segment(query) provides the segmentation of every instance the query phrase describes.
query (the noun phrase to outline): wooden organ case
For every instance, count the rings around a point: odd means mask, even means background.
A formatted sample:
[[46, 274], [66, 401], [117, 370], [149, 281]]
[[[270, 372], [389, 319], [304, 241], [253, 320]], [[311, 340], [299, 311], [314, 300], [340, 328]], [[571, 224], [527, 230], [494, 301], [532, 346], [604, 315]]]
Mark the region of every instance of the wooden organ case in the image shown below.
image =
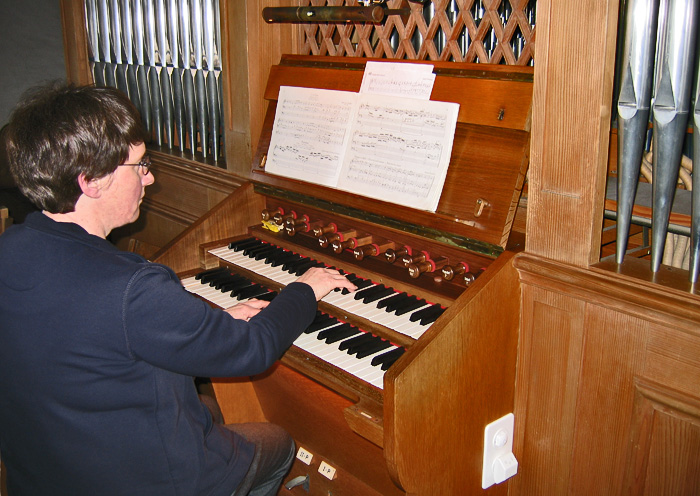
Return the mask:
[[[235, 242], [251, 238], [342, 270], [356, 277], [413, 297], [435, 311], [432, 319], [416, 319], [422, 329], [406, 331], [405, 320], [398, 326], [359, 310], [352, 310], [333, 293], [319, 303], [319, 311], [388, 342], [399, 358], [384, 372], [365, 380], [295, 343], [272, 369], [261, 376], [241, 379], [213, 379], [213, 386], [227, 422], [268, 420], [285, 427], [310, 457], [309, 465], [297, 459], [287, 480], [306, 475], [310, 495], [443, 495], [477, 493], [481, 487], [484, 426], [513, 410], [520, 298], [518, 276], [512, 265], [513, 255], [522, 248], [523, 236], [511, 231], [527, 169], [533, 68], [433, 62], [436, 79], [431, 99], [461, 104], [448, 174], [436, 214], [396, 205], [330, 188], [268, 174], [265, 165], [280, 85], [359, 91], [366, 60], [325, 57], [285, 56], [270, 72], [265, 96], [269, 103], [264, 128], [252, 166], [251, 179], [160, 251], [153, 259], [172, 267], [184, 280], [208, 268], [223, 267], [273, 291], [285, 286], [276, 275], [258, 269], [264, 258], [250, 264], [238, 263], [244, 249], [234, 253]], [[333, 236], [318, 239], [327, 227], [375, 248], [360, 249], [350, 243], [332, 245]], [[506, 483], [490, 488], [492, 493], [506, 494]], [[303, 485], [279, 494], [306, 494]], [[401, 261], [405, 247], [410, 247], [410, 257]]]

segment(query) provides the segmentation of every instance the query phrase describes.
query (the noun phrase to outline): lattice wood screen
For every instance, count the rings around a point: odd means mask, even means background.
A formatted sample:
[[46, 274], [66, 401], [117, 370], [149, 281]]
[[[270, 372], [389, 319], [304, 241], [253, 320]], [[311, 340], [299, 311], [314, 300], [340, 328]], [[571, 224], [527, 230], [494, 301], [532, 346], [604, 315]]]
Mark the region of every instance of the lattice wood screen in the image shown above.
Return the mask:
[[[410, 8], [411, 14], [404, 19], [397, 15], [387, 16], [383, 24], [302, 24], [300, 54], [419, 60], [437, 60], [515, 65], [533, 65], [535, 42], [535, 0], [433, 0], [423, 4], [398, 0], [387, 0], [387, 8]], [[356, 6], [363, 4], [357, 0], [307, 0], [300, 3], [304, 6]]]

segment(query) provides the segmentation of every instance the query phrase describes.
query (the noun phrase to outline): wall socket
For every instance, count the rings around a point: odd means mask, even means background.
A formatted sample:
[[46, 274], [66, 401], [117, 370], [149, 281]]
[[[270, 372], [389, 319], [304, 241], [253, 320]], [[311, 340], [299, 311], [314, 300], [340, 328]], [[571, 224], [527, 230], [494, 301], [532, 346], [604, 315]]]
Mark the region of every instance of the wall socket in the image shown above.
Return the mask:
[[308, 451], [302, 447], [299, 447], [296, 457], [298, 459], [307, 465], [310, 465], [311, 461], [312, 461], [313, 455]]
[[517, 473], [518, 463], [512, 452], [512, 448], [514, 428], [514, 415], [511, 412], [503, 417], [487, 425], [484, 432], [484, 453], [482, 473], [482, 488], [485, 489], [494, 484], [500, 483], [513, 476]]

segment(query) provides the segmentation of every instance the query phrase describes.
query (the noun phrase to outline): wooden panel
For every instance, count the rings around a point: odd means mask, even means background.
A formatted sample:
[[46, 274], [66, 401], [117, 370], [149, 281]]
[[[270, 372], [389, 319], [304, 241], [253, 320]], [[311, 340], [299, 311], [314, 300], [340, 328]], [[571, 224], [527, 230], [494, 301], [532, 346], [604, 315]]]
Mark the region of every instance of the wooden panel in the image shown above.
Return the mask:
[[645, 376], [685, 394], [697, 394], [700, 383], [700, 340], [697, 334], [690, 334], [678, 331], [677, 327], [670, 328], [665, 325], [655, 324], [650, 326], [646, 359], [644, 367]]
[[697, 397], [688, 397], [679, 395], [674, 391], [661, 385], [645, 381], [637, 381], [634, 399], [634, 411], [627, 453], [628, 457], [621, 493], [645, 495], [694, 495], [700, 493], [700, 403]]
[[[258, 221], [261, 211], [264, 207], [263, 199], [258, 195], [254, 195], [250, 184], [238, 189], [227, 198], [211, 210], [207, 216], [198, 220], [191, 227], [162, 248], [159, 252], [154, 255], [154, 261], [167, 265], [177, 272], [182, 272], [193, 269], [199, 268], [199, 261], [193, 254], [198, 253], [200, 244], [245, 233], [249, 225]], [[170, 246], [177, 246], [177, 250], [170, 250]]]
[[[581, 494], [620, 494], [623, 470], [625, 462], [628, 435], [635, 388], [634, 379], [641, 368], [644, 359], [646, 323], [635, 317], [597, 306], [586, 305], [586, 320], [584, 325], [585, 347], [578, 356], [571, 356], [572, 362], [581, 362], [581, 369], [576, 410], [571, 412], [576, 420], [576, 428], [572, 450], [570, 486], [574, 488]], [[593, 472], [597, 477], [590, 477]]]
[[572, 413], [575, 408], [580, 364], [574, 359], [579, 356], [583, 345], [583, 304], [571, 298], [558, 298], [541, 290], [523, 286], [522, 312], [529, 317], [524, 320], [519, 342], [515, 420], [514, 454], [521, 461], [518, 475], [510, 483], [513, 494], [565, 494], [568, 486], [570, 455], [573, 446], [575, 422]]
[[[473, 494], [481, 491], [483, 431], [487, 424], [512, 411], [514, 384], [519, 292], [516, 274], [511, 265], [512, 253], [506, 252], [493, 263], [483, 277], [477, 280], [443, 315], [442, 326], [438, 322], [389, 370], [385, 379], [385, 406], [384, 423], [386, 459], [395, 480], [408, 492], [423, 495]], [[493, 494], [505, 494], [506, 485], [491, 489]]]
[[282, 365], [278, 364], [266, 373], [254, 379], [254, 385], [267, 420], [282, 426], [294, 437], [298, 444], [335, 467], [344, 467], [345, 473], [331, 483], [318, 473], [313, 474], [311, 494], [326, 496], [328, 490], [339, 496], [353, 496], [366, 493], [355, 491], [364, 485], [385, 496], [404, 494], [390, 481], [381, 449], [353, 432], [345, 422], [343, 411], [353, 405], [353, 401]]
[[252, 384], [249, 380], [245, 379], [219, 378], [213, 378], [212, 384], [216, 397], [217, 401], [220, 406], [224, 419], [224, 423], [262, 422], [266, 420], [261, 408]]
[[[516, 400], [516, 457], [521, 448], [524, 461], [518, 475], [511, 483], [511, 496], [534, 494], [696, 494], [700, 479], [697, 474], [700, 445], [700, 296], [638, 277], [639, 273], [629, 269], [615, 274], [604, 270], [579, 268], [523, 254], [515, 260], [523, 283], [523, 326], [521, 335]], [[562, 339], [569, 334], [579, 345], [573, 346]]]
[[219, 203], [242, 184], [242, 180], [220, 169], [199, 163], [191, 159], [176, 156], [170, 153], [157, 151], [153, 146], [149, 150], [153, 163], [154, 184], [147, 188], [147, 198], [162, 209], [171, 209], [174, 215], [189, 225]]
[[[459, 122], [464, 123], [522, 130], [529, 130], [534, 69], [530, 67], [512, 67], [484, 64], [432, 62], [433, 72], [437, 75], [430, 100], [454, 102], [460, 104]], [[269, 100], [277, 100], [280, 86], [284, 85], [356, 92], [360, 89], [365, 64], [368, 59], [346, 59], [330, 57], [308, 57], [285, 55], [278, 65], [272, 66], [264, 97]]]

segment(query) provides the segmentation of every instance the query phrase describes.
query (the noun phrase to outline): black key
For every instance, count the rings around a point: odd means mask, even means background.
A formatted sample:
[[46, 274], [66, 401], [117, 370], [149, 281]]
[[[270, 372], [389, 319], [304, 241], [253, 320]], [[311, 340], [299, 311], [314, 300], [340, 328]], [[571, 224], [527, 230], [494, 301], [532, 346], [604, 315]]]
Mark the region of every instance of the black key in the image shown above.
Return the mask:
[[[356, 291], [366, 288], [374, 283], [371, 280], [367, 279], [360, 278], [355, 275], [352, 279], [349, 274], [345, 277], [357, 287]], [[349, 289], [343, 288], [341, 292], [344, 296], [350, 293]]]
[[[379, 301], [376, 308], [384, 308], [388, 306], [404, 300], [409, 296], [405, 293], [397, 293], [394, 295]], [[389, 312], [388, 308], [386, 311]]]
[[226, 285], [231, 283], [235, 283], [245, 279], [244, 277], [237, 274], [229, 274], [229, 276], [224, 278], [218, 279], [213, 286], [217, 289], [220, 289]]
[[302, 267], [303, 268], [299, 268], [295, 271], [295, 275], [300, 276], [304, 273], [311, 268], [318, 267], [323, 267], [326, 265], [322, 262], [316, 261], [312, 261], [311, 265]]
[[270, 264], [272, 267], [276, 267], [282, 265], [287, 262], [293, 260], [297, 259], [301, 256], [292, 252], [286, 252], [286, 253], [277, 257], [272, 258], [270, 262], [265, 261]]
[[290, 272], [290, 273], [297, 269], [296, 268], [296, 267], [305, 263], [309, 260], [307, 258], [300, 255], [295, 259], [290, 261], [282, 265], [282, 270], [285, 271]]
[[293, 268], [289, 271], [295, 275], [299, 276], [309, 268], [315, 265], [318, 262], [308, 259], [304, 261], [297, 264], [294, 264]]
[[354, 295], [354, 299], [357, 300], [363, 299], [366, 296], [371, 295], [382, 290], [386, 288], [383, 284], [380, 284], [360, 290], [356, 291]]
[[371, 338], [364, 341], [359, 342], [354, 345], [349, 347], [347, 351], [350, 354], [356, 354], [364, 352], [371, 349], [382, 341], [380, 337], [372, 335]]
[[432, 323], [436, 321], [445, 310], [445, 308], [441, 308], [440, 311], [423, 318], [420, 320], [420, 324], [423, 325], [427, 325]]
[[251, 246], [261, 243], [258, 239], [254, 238], [246, 238], [229, 244], [229, 249], [233, 249], [235, 251], [241, 251], [244, 247]]
[[440, 308], [440, 306], [438, 305], [433, 305], [431, 306], [412, 313], [409, 319], [412, 323], [418, 321], [427, 315], [429, 315], [433, 312], [436, 311], [435, 308]]
[[200, 281], [203, 284], [207, 284], [213, 279], [223, 274], [228, 274], [230, 270], [226, 267], [220, 267], [208, 270], [204, 272], [200, 273], [195, 276], [195, 279]]
[[427, 304], [426, 300], [422, 299], [416, 299], [415, 301], [413, 300], [409, 301], [402, 305], [400, 305], [396, 310], [394, 314], [398, 316], [403, 315], [426, 305]]
[[211, 275], [206, 278], [206, 281], [202, 280], [202, 284], [208, 283], [209, 286], [214, 287], [221, 282], [224, 282], [230, 278], [232, 274], [228, 271]]
[[332, 336], [334, 332], [341, 331], [348, 328], [353, 327], [347, 323], [342, 323], [338, 326], [328, 327], [320, 331], [317, 337], [319, 340], [324, 339], [329, 336]]
[[370, 363], [374, 366], [378, 366], [381, 365], [382, 370], [387, 370], [405, 351], [404, 347], [400, 347], [395, 349], [381, 355], [374, 357]]
[[418, 299], [414, 296], [405, 295], [404, 299], [398, 299], [390, 304], [386, 305], [385, 310], [390, 313], [395, 311], [402, 306], [411, 302], [412, 302]]
[[238, 292], [237, 296], [236, 296], [238, 300], [253, 298], [264, 293], [268, 292], [267, 288], [259, 284], [252, 284], [251, 286], [244, 288]]
[[314, 320], [307, 328], [305, 332], [308, 333], [312, 333], [338, 323], [340, 322], [337, 319], [326, 314], [323, 314], [323, 316], [319, 318]]
[[321, 340], [325, 340], [328, 344], [336, 342], [354, 335], [359, 332], [357, 328], [347, 323], [345, 323], [340, 325], [325, 329], [319, 332], [317, 339]]
[[239, 300], [238, 295], [247, 288], [255, 284], [251, 281], [246, 281], [246, 284], [245, 284], [234, 289], [232, 289], [230, 297], [235, 297]]
[[252, 257], [259, 252], [263, 252], [269, 250], [274, 249], [274, 246], [261, 242], [261, 244], [257, 246], [248, 247], [243, 250], [242, 254], [245, 256]]
[[276, 297], [278, 293], [275, 291], [268, 291], [267, 293], [256, 296], [256, 299], [266, 301], [271, 301]]
[[[445, 309], [439, 305], [436, 304], [421, 310], [412, 313], [409, 319], [412, 322], [420, 321], [421, 325], [425, 325], [433, 322], [443, 313]], [[428, 319], [433, 319], [431, 320], [428, 323]]]
[[389, 341], [379, 338], [378, 341], [369, 344], [361, 349], [357, 351], [357, 358], [360, 359], [368, 356], [378, 352], [391, 346], [391, 344]]
[[340, 350], [348, 350], [348, 353], [352, 353], [350, 349], [369, 341], [373, 339], [375, 336], [368, 332], [366, 332], [361, 335], [351, 338], [342, 342], [339, 347]]
[[[309, 326], [311, 326], [323, 320], [328, 316], [319, 310], [317, 310], [314, 319]], [[303, 332], [306, 334], [309, 334], [315, 331], [309, 330], [308, 326]]]
[[363, 297], [363, 303], [368, 304], [383, 298], [387, 297], [395, 292], [392, 288], [385, 288], [384, 290], [374, 293], [370, 296]]
[[239, 279], [225, 284], [220, 287], [219, 290], [224, 293], [234, 291], [251, 285], [252, 281], [242, 277]]
[[254, 258], [256, 259], [254, 260], [264, 260], [266, 264], [268, 262], [266, 262], [271, 256], [278, 255], [286, 252], [283, 249], [279, 247], [272, 247], [274, 248], [270, 251], [263, 254], [258, 253]]
[[228, 268], [226, 267], [214, 267], [216, 268], [209, 269], [199, 273], [194, 276], [196, 281], [197, 280], [202, 280], [202, 278], [205, 278], [213, 274], [224, 272], [228, 272]]
[[288, 252], [283, 249], [283, 248], [276, 246], [275, 246], [273, 251], [267, 254], [259, 260], [263, 260], [265, 263], [269, 263], [274, 259]]
[[372, 280], [366, 279], [360, 279], [356, 282], [353, 282], [358, 289], [362, 289], [367, 287], [373, 284]]
[[334, 333], [333, 335], [326, 338], [326, 344], [332, 344], [342, 340], [356, 335], [361, 332], [357, 327], [351, 326], [348, 329]]

